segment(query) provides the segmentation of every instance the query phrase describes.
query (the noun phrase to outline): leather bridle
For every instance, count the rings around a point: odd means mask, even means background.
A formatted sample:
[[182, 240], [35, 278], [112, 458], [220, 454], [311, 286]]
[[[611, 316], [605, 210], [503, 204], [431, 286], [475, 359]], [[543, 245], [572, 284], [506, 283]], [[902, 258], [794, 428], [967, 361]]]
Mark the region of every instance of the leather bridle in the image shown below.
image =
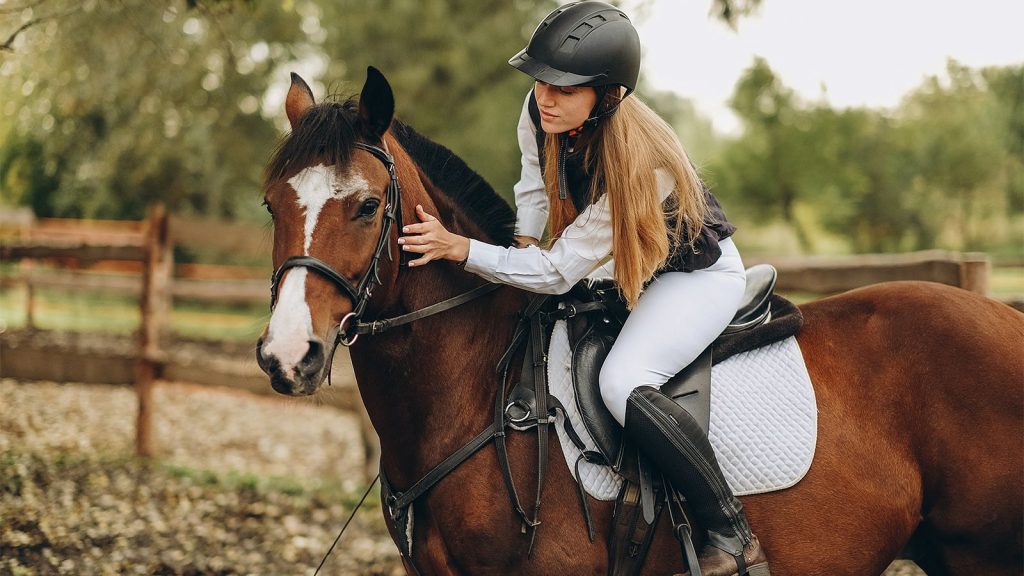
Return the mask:
[[[361, 321], [374, 289], [382, 284], [378, 271], [380, 259], [386, 248], [388, 260], [393, 261], [390, 238], [394, 224], [403, 222], [401, 208], [401, 191], [397, 176], [393, 157], [386, 149], [386, 144], [382, 143], [384, 148], [360, 142], [353, 144], [356, 148], [369, 152], [383, 163], [388, 172], [390, 179], [386, 193], [382, 228], [370, 264], [358, 283], [354, 284], [347, 278], [321, 259], [306, 255], [288, 257], [273, 274], [271, 288], [271, 309], [275, 304], [279, 287], [285, 272], [292, 268], [303, 267], [316, 271], [329, 280], [353, 301], [353, 309], [339, 322], [335, 345], [351, 346], [361, 334], [376, 334], [397, 326], [450, 309], [497, 289], [499, 284], [486, 284], [457, 296], [404, 315], [367, 322]], [[403, 252], [400, 257], [400, 266], [407, 264], [407, 255]]]
[[[292, 268], [303, 267], [315, 270], [325, 277], [344, 292], [353, 301], [353, 310], [345, 316], [339, 325], [337, 343], [348, 346], [355, 342], [358, 334], [350, 336], [348, 330], [352, 330], [352, 325], [358, 325], [374, 289], [381, 284], [378, 272], [379, 261], [386, 247], [389, 260], [393, 260], [389, 241], [391, 231], [396, 221], [401, 222], [401, 203], [400, 190], [393, 158], [385, 149], [358, 141], [354, 146], [370, 153], [380, 160], [388, 171], [390, 179], [386, 193], [382, 228], [370, 264], [360, 280], [354, 285], [350, 280], [323, 261], [315, 257], [306, 255], [288, 257], [274, 273], [271, 288], [271, 309], [276, 301], [278, 289], [285, 272]], [[351, 323], [347, 329], [345, 324]]]

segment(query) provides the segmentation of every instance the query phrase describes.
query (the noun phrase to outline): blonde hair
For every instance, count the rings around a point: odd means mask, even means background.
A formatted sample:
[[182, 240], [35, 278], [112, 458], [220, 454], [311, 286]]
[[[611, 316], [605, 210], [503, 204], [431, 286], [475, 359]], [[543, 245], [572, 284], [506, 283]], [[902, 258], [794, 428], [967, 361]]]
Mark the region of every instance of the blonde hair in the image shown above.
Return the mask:
[[[705, 222], [707, 207], [700, 179], [671, 127], [634, 95], [622, 100], [617, 111], [599, 124], [592, 134], [580, 136], [585, 165], [593, 166], [589, 196], [591, 203], [603, 193], [607, 196], [613, 225], [613, 248], [615, 280], [629, 307], [634, 307], [644, 286], [672, 255], [669, 249], [690, 250]], [[558, 135], [548, 134], [545, 140], [544, 177], [550, 205], [549, 226], [553, 243], [578, 215], [572, 201], [559, 199], [557, 170], [559, 142]], [[674, 200], [663, 203], [658, 192], [656, 173], [657, 168], [665, 169], [674, 179]], [[670, 243], [666, 220], [674, 216], [675, 226], [671, 233], [675, 241]], [[608, 94], [602, 105], [613, 105], [619, 96]]]

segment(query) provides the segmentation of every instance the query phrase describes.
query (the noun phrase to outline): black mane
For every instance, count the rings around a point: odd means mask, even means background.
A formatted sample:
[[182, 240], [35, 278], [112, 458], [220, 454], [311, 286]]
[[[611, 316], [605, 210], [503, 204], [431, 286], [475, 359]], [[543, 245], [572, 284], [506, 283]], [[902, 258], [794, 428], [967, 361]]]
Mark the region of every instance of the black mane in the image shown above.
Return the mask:
[[[425, 174], [466, 216], [480, 227], [492, 241], [505, 246], [511, 245], [516, 214], [485, 180], [449, 149], [426, 138], [396, 119], [391, 126], [391, 132]], [[334, 165], [347, 163], [358, 137], [354, 122], [358, 104], [354, 99], [343, 102], [325, 102], [314, 105], [304, 114], [298, 124], [276, 149], [264, 173], [264, 187], [282, 178], [297, 166], [308, 166], [320, 160]]]

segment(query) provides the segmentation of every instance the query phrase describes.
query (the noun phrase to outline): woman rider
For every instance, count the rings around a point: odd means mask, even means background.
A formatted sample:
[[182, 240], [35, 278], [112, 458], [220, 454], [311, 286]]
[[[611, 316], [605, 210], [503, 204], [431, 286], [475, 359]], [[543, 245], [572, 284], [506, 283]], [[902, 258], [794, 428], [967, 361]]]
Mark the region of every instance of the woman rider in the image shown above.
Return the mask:
[[[767, 574], [767, 560], [746, 519], [742, 506], [728, 487], [706, 435], [691, 416], [658, 389], [693, 360], [722, 332], [736, 312], [745, 287], [744, 266], [731, 237], [733, 230], [716, 199], [702, 183], [672, 129], [636, 97], [628, 98], [636, 87], [640, 63], [640, 39], [625, 13], [604, 2], [585, 1], [568, 4], [547, 15], [526, 46], [509, 63], [537, 80], [523, 107], [518, 129], [522, 160], [521, 179], [514, 188], [517, 206], [516, 247], [498, 247], [450, 233], [433, 216], [416, 207], [420, 223], [404, 227], [403, 249], [424, 255], [409, 264], [416, 267], [440, 258], [464, 263], [465, 269], [488, 279], [540, 293], [562, 294], [603, 265], [610, 270], [631, 312], [601, 371], [600, 384], [603, 402], [635, 443], [689, 499], [700, 524], [709, 531], [699, 562], [704, 575]], [[546, 223], [552, 239], [544, 249], [538, 246]]]

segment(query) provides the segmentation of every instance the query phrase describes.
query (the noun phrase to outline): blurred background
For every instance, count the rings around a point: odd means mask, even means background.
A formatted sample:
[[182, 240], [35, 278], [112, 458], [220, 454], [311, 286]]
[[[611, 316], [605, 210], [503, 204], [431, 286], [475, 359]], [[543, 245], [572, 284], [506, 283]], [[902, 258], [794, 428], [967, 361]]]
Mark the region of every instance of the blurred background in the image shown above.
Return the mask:
[[[288, 127], [282, 105], [292, 71], [304, 76], [319, 99], [355, 96], [370, 64], [382, 70], [394, 88], [398, 117], [458, 154], [509, 200], [520, 169], [515, 127], [530, 80], [506, 64], [556, 2], [517, 0], [166, 0], [0, 0], [0, 574], [311, 573], [372, 474], [373, 444], [344, 353], [338, 355], [333, 389], [307, 404], [263, 395], [271, 391], [252, 359], [252, 347], [267, 318], [271, 228], [261, 202], [261, 168]], [[637, 22], [646, 55], [638, 94], [670, 122], [740, 231], [735, 239], [749, 262], [768, 261], [780, 267], [783, 292], [799, 301], [885, 279], [916, 278], [949, 282], [1019, 306], [1024, 298], [1024, 52], [1014, 25], [1024, 20], [1024, 7], [1008, 0], [965, 3], [817, 2], [812, 5], [773, 0], [628, 0], [619, 3]], [[357, 531], [329, 561], [330, 573], [389, 574], [399, 570], [395, 551], [372, 508], [357, 515]], [[896, 564], [892, 573], [914, 573], [912, 565]]]

